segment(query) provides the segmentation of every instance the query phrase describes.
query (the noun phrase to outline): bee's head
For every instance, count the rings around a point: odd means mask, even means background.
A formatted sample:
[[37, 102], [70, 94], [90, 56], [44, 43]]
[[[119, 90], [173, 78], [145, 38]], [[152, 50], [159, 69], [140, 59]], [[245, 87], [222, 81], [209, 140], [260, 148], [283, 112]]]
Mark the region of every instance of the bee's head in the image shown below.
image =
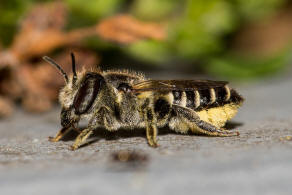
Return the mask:
[[42, 58], [56, 67], [62, 74], [65, 80], [65, 85], [59, 94], [59, 101], [62, 106], [61, 117], [61, 124], [63, 127], [67, 127], [78, 121], [80, 119], [80, 115], [88, 113], [92, 106], [99, 92], [105, 81], [101, 74], [95, 72], [91, 72], [81, 73], [77, 74], [76, 71], [75, 58], [73, 53], [71, 53], [72, 63], [72, 70], [73, 74], [72, 77], [68, 77], [64, 70], [57, 63], [47, 56]]

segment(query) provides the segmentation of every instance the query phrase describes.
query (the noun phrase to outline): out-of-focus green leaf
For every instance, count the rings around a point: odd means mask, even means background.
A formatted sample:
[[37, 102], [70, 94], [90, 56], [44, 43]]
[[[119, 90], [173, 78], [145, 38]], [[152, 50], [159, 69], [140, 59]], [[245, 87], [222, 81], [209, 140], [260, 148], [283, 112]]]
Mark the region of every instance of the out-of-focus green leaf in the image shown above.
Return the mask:
[[68, 6], [71, 13], [70, 12], [69, 24], [69, 28], [73, 28], [90, 25], [95, 24], [99, 19], [103, 17], [108, 16], [116, 12], [124, 2], [124, 0], [88, 0], [84, 1], [80, 0], [65, 0], [65, 1]]
[[206, 1], [202, 0], [194, 1], [189, 0], [186, 7], [186, 12], [181, 20], [176, 21], [172, 28], [174, 32], [172, 33], [171, 42], [173, 46], [176, 46], [176, 52], [180, 55], [185, 58], [192, 58], [197, 57], [202, 55], [206, 55], [211, 53], [221, 51], [223, 48], [221, 40], [223, 34], [229, 32], [233, 29], [234, 25], [234, 18], [231, 6], [225, 1], [218, 0]]
[[[137, 59], [156, 65], [164, 65], [171, 61], [183, 61], [188, 62], [201, 60], [202, 62], [207, 61], [207, 64], [199, 63], [207, 72], [227, 76], [231, 78], [251, 78], [264, 75], [268, 75], [281, 69], [285, 66], [288, 52], [284, 52], [268, 57], [259, 59], [242, 57], [235, 56], [226, 46], [230, 43], [225, 38], [240, 30], [242, 22], [253, 20], [261, 20], [273, 13], [288, 0], [177, 0], [88, 0], [84, 1], [78, 0], [64, 0], [64, 2], [69, 9], [68, 25], [68, 29], [72, 29], [84, 26], [94, 25], [100, 20], [108, 16], [117, 14], [121, 12], [129, 12], [138, 18], [144, 20], [151, 20], [158, 23], [162, 22], [168, 26], [168, 36], [165, 40], [161, 41], [146, 40], [133, 43], [122, 47], [111, 42], [106, 42], [100, 39], [96, 39], [92, 41], [85, 40], [87, 47], [102, 50], [113, 47], [120, 51], [132, 56]], [[29, 7], [35, 3], [45, 2], [50, 0], [9, 0], [0, 2], [0, 40], [2, 45], [9, 46], [19, 23], [21, 16], [24, 16]], [[218, 55], [222, 55], [221, 57], [213, 58]]]
[[239, 14], [244, 18], [248, 20], [254, 20], [267, 15], [273, 12], [282, 5], [285, 1], [286, 0], [235, 0], [236, 8], [239, 12], [238, 14]]
[[122, 2], [124, 1], [120, 0], [88, 0], [84, 1], [76, 0], [64, 0], [73, 11], [78, 13], [78, 12], [82, 14], [92, 18], [97, 19], [104, 16], [114, 13]]
[[165, 18], [174, 15], [176, 10], [178, 11], [179, 7], [185, 3], [185, 0], [179, 0], [181, 1], [173, 0], [138, 0], [134, 1], [132, 6], [131, 8], [131, 12], [137, 17], [142, 19], [151, 20], [165, 20], [170, 18]]
[[[129, 52], [138, 57], [140, 56], [147, 61], [158, 63], [157, 62], [163, 63], [176, 57], [180, 59], [197, 59], [223, 50], [222, 37], [224, 34], [229, 32], [234, 28], [235, 20], [233, 16], [232, 8], [226, 1], [220, 0], [205, 1], [201, 0], [194, 1], [189, 0], [180, 2], [185, 4], [184, 6], [180, 5], [181, 13], [176, 13], [177, 18], [169, 18], [169, 36], [162, 47], [160, 43], [153, 44], [153, 42], [149, 43], [146, 40], [141, 47], [140, 43], [134, 45], [135, 49], [130, 49]], [[150, 5], [147, 15], [151, 16], [154, 11], [149, 11], [153, 8]], [[153, 4], [157, 5], [162, 2], [168, 2], [166, 1], [156, 1]], [[150, 52], [146, 50], [150, 48]], [[147, 3], [144, 3], [146, 8]]]
[[27, 1], [19, 0], [11, 0], [7, 1], [1, 1], [0, 4], [0, 40], [3, 45], [8, 46], [11, 42], [13, 38], [14, 33], [16, 32], [17, 28], [18, 21], [28, 8], [33, 2], [33, 0], [25, 0]]
[[142, 60], [148, 61], [156, 63], [164, 63], [168, 60], [170, 60], [171, 56], [169, 56], [169, 53], [168, 46], [165, 42], [153, 41], [139, 41], [139, 42], [129, 45], [130, 46], [126, 48], [126, 51], [130, 53], [133, 56], [138, 58]]
[[264, 76], [268, 76], [276, 73], [282, 70], [290, 62], [291, 58], [291, 53], [292, 49], [290, 48], [280, 53], [274, 55], [269, 57], [264, 57], [260, 58], [256, 57], [241, 57], [237, 55], [229, 53], [221, 57], [211, 59], [205, 68], [207, 72], [211, 73], [217, 76], [232, 79], [250, 79]]

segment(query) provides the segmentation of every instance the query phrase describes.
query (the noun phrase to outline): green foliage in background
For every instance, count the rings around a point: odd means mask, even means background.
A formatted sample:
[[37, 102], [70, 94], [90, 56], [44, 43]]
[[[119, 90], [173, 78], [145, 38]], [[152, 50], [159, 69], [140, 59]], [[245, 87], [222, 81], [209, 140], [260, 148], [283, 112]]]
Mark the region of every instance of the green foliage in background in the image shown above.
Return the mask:
[[[222, 37], [225, 34], [230, 32], [235, 26], [235, 21], [232, 10], [232, 6], [224, 1], [215, 0], [211, 1], [198, 0], [196, 1], [181, 1], [179, 5], [181, 12], [175, 12], [176, 16], [169, 13], [164, 18], [159, 20], [169, 21], [169, 25], [168, 29], [169, 33], [169, 38], [164, 42], [157, 42], [149, 41], [141, 43], [132, 44], [129, 49], [130, 53], [136, 56], [142, 56], [143, 58], [147, 58], [151, 61], [160, 63], [169, 61], [175, 58], [190, 59], [208, 57], [208, 55], [218, 52], [223, 51], [224, 49]], [[155, 11], [157, 6], [159, 7], [158, 1], [154, 1], [153, 6], [148, 6], [154, 9], [148, 12], [151, 13]], [[145, 11], [141, 11], [143, 14], [136, 13], [138, 17], [142, 17]], [[185, 2], [182, 8], [181, 2]]]
[[118, 11], [118, 10], [122, 5], [124, 1], [122, 0], [88, 0], [84, 1], [76, 0], [64, 0], [67, 4], [69, 8], [70, 13], [69, 20], [68, 28], [73, 28], [91, 25], [96, 24], [96, 22], [100, 20], [102, 18], [113, 14]]
[[268, 57], [243, 57], [233, 53], [227, 52], [224, 56], [216, 57], [208, 60], [208, 65], [204, 67], [206, 71], [215, 75], [217, 74], [222, 75], [227, 79], [234, 79], [241, 80], [249, 78], [255, 78], [265, 76], [270, 76], [284, 69], [286, 65], [290, 63], [291, 59], [291, 54], [292, 48], [287, 49], [287, 48], [282, 51], [273, 55]]
[[[191, 1], [193, 0], [177, 1], [159, 1], [151, 0], [147, 1], [147, 6], [143, 6], [143, 0], [137, 0], [133, 12], [138, 17], [149, 20], [152, 19], [159, 21], [163, 21], [167, 20], [169, 23], [169, 39], [164, 42], [150, 41], [145, 41], [134, 44], [127, 48], [127, 52], [131, 55], [159, 64], [164, 64], [168, 61], [176, 59], [188, 60], [192, 61], [198, 59], [203, 61], [203, 69], [207, 72], [218, 76], [227, 77], [230, 79], [241, 79], [254, 78], [269, 75], [283, 69], [284, 66], [288, 64], [288, 59], [290, 58], [291, 48], [283, 50], [283, 52], [275, 54], [269, 57], [241, 57], [226, 48], [226, 42], [224, 38], [241, 27], [241, 23], [259, 20], [275, 12], [284, 2], [283, 0], [237, 0], [233, 1], [213, 0], [209, 1], [201, 0]], [[161, 6], [165, 6], [162, 12], [157, 11]], [[145, 13], [153, 13], [148, 15]]]
[[21, 17], [32, 2], [32, 0], [25, 0], [27, 1], [19, 0], [0, 0], [0, 36], [1, 44], [5, 46], [6, 46], [10, 43], [14, 33], [16, 32], [18, 20]]
[[282, 5], [285, 1], [286, 0], [235, 0], [231, 3], [234, 3], [237, 12], [242, 18], [250, 20], [255, 20], [260, 19], [265, 16], [270, 14], [276, 11], [278, 7]]
[[[142, 20], [167, 23], [168, 29], [168, 36], [167, 40], [161, 41], [142, 41], [123, 47], [112, 44], [111, 47], [116, 47], [122, 52], [128, 55], [148, 63], [159, 66], [166, 66], [170, 65], [172, 61], [180, 62], [181, 61], [202, 61], [203, 69], [209, 73], [236, 78], [245, 78], [256, 77], [269, 74], [281, 69], [285, 63], [290, 50], [286, 50], [280, 54], [276, 54], [268, 58], [257, 59], [237, 56], [227, 49], [226, 37], [230, 36], [234, 32], [238, 31], [244, 22], [260, 20], [264, 17], [273, 13], [283, 4], [285, 0], [179, 0], [134, 0], [130, 1], [124, 0], [88, 0], [84, 1], [76, 0], [63, 0], [68, 5], [70, 14], [68, 25], [69, 29], [93, 24], [105, 17], [119, 13], [129, 13]], [[13, 36], [17, 29], [17, 25], [20, 18], [33, 3], [40, 2], [37, 0], [0, 0], [0, 28], [1, 44], [8, 46]], [[90, 48], [101, 48], [94, 43], [100, 44], [100, 41], [90, 42]]]

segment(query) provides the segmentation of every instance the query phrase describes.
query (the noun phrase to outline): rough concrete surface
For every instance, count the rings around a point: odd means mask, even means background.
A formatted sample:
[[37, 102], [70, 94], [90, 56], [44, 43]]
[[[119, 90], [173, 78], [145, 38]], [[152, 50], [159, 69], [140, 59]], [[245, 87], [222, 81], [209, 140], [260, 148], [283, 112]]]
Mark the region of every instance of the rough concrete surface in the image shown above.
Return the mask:
[[[288, 136], [292, 136], [292, 79], [285, 80], [272, 80], [249, 86], [242, 86], [238, 89], [245, 97], [246, 101], [236, 117], [227, 127], [240, 131], [241, 136], [225, 138], [175, 134], [166, 129], [160, 130], [159, 141], [160, 147], [156, 149], [148, 147], [143, 131], [139, 130], [135, 133], [126, 131], [106, 133], [101, 128], [92, 139], [92, 143], [75, 151], [70, 151], [69, 147], [73, 142], [75, 134], [68, 135], [66, 140], [56, 143], [49, 142], [47, 138], [54, 135], [60, 127], [59, 122], [59, 107], [47, 114], [37, 115], [28, 114], [20, 110], [11, 118], [0, 121], [0, 194], [19, 194], [26, 195], [43, 194], [128, 194], [208, 194], [292, 194], [292, 139]], [[112, 157], [112, 153], [121, 150], [127, 150], [134, 151], [147, 156], [146, 161], [133, 163], [115, 162]]]

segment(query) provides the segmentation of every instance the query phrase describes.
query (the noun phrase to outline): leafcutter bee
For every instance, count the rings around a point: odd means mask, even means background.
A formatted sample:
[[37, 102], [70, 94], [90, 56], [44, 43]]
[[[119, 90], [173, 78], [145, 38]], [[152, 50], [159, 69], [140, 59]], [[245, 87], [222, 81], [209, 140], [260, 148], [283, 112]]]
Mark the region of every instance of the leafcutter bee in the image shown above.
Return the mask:
[[59, 94], [59, 100], [62, 107], [61, 114], [61, 125], [63, 127], [51, 141], [56, 142], [60, 140], [64, 135], [77, 126], [79, 121], [84, 118], [88, 119], [88, 126], [80, 132], [71, 148], [73, 151], [85, 143], [87, 139], [99, 126], [109, 131], [115, 131], [121, 128], [133, 130], [140, 128], [146, 129], [146, 135], [149, 146], [158, 147], [157, 136], [158, 128], [167, 126], [172, 130], [181, 133], [191, 132], [211, 136], [238, 136], [238, 132], [226, 130], [222, 128], [228, 120], [234, 117], [242, 103], [243, 99], [236, 91], [228, 86], [228, 82], [222, 81], [200, 80], [150, 80], [145, 78], [143, 74], [132, 72], [125, 70], [114, 71], [110, 70], [106, 71], [98, 70], [84, 70], [80, 72], [76, 72], [74, 55], [71, 52], [72, 62], [72, 76], [68, 76], [60, 66], [50, 58], [46, 56], [42, 58], [59, 69], [65, 80], [65, 85]]

